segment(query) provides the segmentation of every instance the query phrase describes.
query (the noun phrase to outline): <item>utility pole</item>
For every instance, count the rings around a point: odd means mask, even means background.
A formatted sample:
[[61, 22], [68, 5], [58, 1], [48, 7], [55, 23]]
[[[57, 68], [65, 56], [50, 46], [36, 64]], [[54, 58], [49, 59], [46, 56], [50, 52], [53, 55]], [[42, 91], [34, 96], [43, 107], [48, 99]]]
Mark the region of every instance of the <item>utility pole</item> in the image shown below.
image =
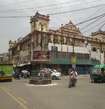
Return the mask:
[[100, 64], [102, 64], [101, 59], [102, 47], [101, 40], [99, 40], [100, 48]]
[[[41, 23], [41, 40], [40, 38], [41, 42], [40, 40], [41, 51], [41, 55], [43, 55], [43, 51], [42, 53], [43, 49], [43, 42], [42, 44], [43, 38], [43, 32], [42, 34], [43, 30], [43, 25]], [[40, 63], [40, 70], [42, 67], [42, 63]]]
[[33, 46], [33, 36], [32, 34], [31, 41], [31, 63], [33, 60], [33, 51], [34, 53]]
[[62, 50], [63, 38], [63, 31], [62, 27], [63, 29], [63, 24], [61, 24], [61, 52], [62, 54]]
[[73, 48], [71, 61], [72, 63], [72, 68], [75, 68], [76, 66], [76, 58], [74, 46], [75, 46], [75, 35], [73, 39], [72, 37], [72, 50]]
[[67, 39], [66, 37], [67, 49], [67, 56], [69, 59], [69, 42], [70, 44], [69, 33]]
[[41, 45], [40, 43], [41, 49], [41, 53], [43, 49], [42, 39], [43, 41], [43, 32], [42, 34], [43, 30], [43, 25], [41, 23]]

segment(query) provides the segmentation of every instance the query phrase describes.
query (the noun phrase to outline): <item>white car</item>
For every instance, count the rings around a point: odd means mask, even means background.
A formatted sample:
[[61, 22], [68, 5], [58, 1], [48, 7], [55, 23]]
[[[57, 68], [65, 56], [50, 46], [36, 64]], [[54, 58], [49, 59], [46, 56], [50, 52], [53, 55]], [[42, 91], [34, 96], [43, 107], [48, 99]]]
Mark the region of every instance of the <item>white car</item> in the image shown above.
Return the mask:
[[53, 80], [57, 79], [61, 79], [61, 72], [58, 72], [58, 71], [54, 69], [55, 70], [50, 70], [52, 79], [55, 79]]
[[25, 79], [26, 78], [30, 76], [30, 72], [27, 70], [22, 70], [21, 73], [22, 71], [22, 75]]

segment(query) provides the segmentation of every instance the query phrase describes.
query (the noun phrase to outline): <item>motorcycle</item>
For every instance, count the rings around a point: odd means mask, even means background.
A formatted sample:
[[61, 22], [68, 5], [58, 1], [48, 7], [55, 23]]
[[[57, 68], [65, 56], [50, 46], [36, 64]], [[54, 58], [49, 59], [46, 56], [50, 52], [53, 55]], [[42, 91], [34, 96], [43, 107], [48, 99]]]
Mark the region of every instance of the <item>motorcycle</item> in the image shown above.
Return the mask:
[[74, 87], [76, 86], [77, 80], [77, 75], [73, 73], [72, 72], [69, 76], [69, 87], [68, 85], [69, 88]]
[[70, 79], [69, 82], [69, 88], [74, 87], [76, 86], [77, 80], [78, 79], [72, 78], [74, 79]]

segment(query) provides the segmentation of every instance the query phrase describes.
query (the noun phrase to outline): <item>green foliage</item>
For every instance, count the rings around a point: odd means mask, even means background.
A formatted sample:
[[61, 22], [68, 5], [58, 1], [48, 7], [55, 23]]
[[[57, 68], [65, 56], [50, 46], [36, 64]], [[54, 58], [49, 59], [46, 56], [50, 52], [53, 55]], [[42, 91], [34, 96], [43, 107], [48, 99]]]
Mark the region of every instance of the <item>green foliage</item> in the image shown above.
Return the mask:
[[4, 71], [6, 75], [7, 74], [8, 76], [8, 74], [12, 74], [13, 70], [13, 66], [11, 65], [0, 65], [0, 70]]

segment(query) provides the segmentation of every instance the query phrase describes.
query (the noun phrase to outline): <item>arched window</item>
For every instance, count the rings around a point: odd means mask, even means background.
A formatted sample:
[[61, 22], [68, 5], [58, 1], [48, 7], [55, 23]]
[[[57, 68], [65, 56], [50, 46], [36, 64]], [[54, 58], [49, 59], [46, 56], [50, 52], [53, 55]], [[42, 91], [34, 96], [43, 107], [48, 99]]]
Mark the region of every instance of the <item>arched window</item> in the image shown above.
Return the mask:
[[44, 27], [43, 29], [43, 25], [40, 21], [39, 26], [40, 31], [43, 31]]
[[56, 43], [58, 43], [58, 36], [54, 36], [53, 42]]
[[61, 37], [60, 40], [61, 44], [64, 44], [64, 37]]

